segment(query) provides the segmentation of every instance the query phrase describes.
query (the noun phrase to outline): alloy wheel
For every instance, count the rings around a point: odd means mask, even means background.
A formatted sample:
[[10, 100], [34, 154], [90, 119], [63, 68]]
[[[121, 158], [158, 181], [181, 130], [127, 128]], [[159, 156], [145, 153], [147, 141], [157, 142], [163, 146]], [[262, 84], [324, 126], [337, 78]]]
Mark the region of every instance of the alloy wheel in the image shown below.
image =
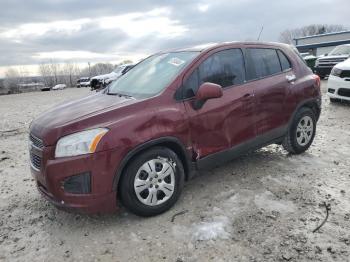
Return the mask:
[[296, 133], [296, 137], [297, 141], [300, 146], [304, 146], [308, 144], [312, 138], [314, 130], [313, 131], [314, 126], [312, 118], [309, 116], [305, 116], [301, 118], [297, 126]]

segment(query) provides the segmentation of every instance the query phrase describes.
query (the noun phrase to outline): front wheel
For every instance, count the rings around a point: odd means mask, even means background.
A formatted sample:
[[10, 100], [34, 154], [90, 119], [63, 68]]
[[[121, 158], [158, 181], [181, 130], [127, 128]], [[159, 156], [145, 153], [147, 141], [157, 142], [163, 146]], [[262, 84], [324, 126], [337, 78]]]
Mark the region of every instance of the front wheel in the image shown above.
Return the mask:
[[153, 216], [164, 212], [171, 208], [177, 200], [182, 190], [184, 182], [184, 169], [182, 163], [176, 154], [170, 149], [163, 147], [156, 147], [145, 152], [138, 156], [130, 162], [121, 178], [119, 189], [122, 202], [130, 211], [140, 216]]
[[284, 140], [282, 144], [285, 150], [293, 154], [299, 154], [305, 152], [311, 145], [313, 141], [315, 135], [316, 129], [316, 119], [315, 114], [311, 108], [302, 107], [296, 114]]

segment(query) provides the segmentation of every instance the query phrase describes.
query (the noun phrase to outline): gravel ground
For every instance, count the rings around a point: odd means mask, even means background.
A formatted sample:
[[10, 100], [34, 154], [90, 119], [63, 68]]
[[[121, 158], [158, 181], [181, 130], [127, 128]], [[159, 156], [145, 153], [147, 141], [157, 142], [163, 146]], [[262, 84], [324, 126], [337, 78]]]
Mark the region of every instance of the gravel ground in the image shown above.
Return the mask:
[[[85, 96], [91, 93], [86, 89], [68, 89], [63, 91], [0, 96], [0, 261], [210, 261], [350, 261], [350, 117], [350, 106], [346, 104], [330, 104], [326, 96], [323, 97], [323, 108], [314, 143], [306, 153], [297, 156], [289, 155], [278, 146], [273, 145], [241, 157], [225, 165], [206, 172], [186, 184], [182, 195], [178, 202], [169, 212], [152, 218], [139, 218], [122, 209], [118, 214], [98, 216], [86, 216], [68, 213], [58, 210], [40, 197], [30, 174], [27, 147], [28, 125], [33, 118], [50, 107], [66, 100]], [[324, 203], [330, 208], [328, 221], [315, 233], [311, 232], [322, 222], [326, 215]], [[173, 215], [180, 212], [184, 213], [176, 216], [172, 222]], [[326, 87], [326, 81], [322, 85], [323, 93]]]

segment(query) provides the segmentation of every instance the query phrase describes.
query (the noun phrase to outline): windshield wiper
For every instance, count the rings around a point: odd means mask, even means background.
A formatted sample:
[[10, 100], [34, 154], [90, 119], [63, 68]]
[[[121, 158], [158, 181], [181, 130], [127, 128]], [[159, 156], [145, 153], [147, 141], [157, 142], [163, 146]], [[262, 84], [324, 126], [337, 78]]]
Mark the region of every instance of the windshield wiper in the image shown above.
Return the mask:
[[108, 92], [107, 91], [107, 95], [111, 95], [123, 97], [130, 98], [132, 98], [132, 96], [130, 95], [120, 93], [116, 93], [112, 92], [114, 93]]

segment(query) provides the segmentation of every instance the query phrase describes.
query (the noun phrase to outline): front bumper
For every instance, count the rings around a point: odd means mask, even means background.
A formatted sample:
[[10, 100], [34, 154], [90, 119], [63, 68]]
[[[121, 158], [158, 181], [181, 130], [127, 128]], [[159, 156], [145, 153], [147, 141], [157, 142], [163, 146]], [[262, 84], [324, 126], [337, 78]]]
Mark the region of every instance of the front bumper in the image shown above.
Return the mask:
[[[69, 157], [54, 159], [54, 147], [44, 147], [41, 151], [36, 148], [30, 149], [35, 151], [34, 154], [41, 156], [41, 168], [39, 169], [31, 165], [31, 172], [36, 182], [38, 189], [42, 196], [59, 208], [67, 210], [73, 210], [84, 213], [111, 213], [117, 209], [116, 192], [112, 190], [114, 176], [116, 173], [116, 163], [119, 163], [116, 150], [103, 151], [91, 154], [73, 157]], [[91, 192], [82, 194], [70, 193], [65, 191], [64, 186], [64, 181], [68, 178], [85, 172], [89, 172], [91, 176]]]
[[341, 78], [336, 76], [330, 75], [327, 85], [327, 95], [331, 98], [343, 100], [350, 101], [350, 79]]

